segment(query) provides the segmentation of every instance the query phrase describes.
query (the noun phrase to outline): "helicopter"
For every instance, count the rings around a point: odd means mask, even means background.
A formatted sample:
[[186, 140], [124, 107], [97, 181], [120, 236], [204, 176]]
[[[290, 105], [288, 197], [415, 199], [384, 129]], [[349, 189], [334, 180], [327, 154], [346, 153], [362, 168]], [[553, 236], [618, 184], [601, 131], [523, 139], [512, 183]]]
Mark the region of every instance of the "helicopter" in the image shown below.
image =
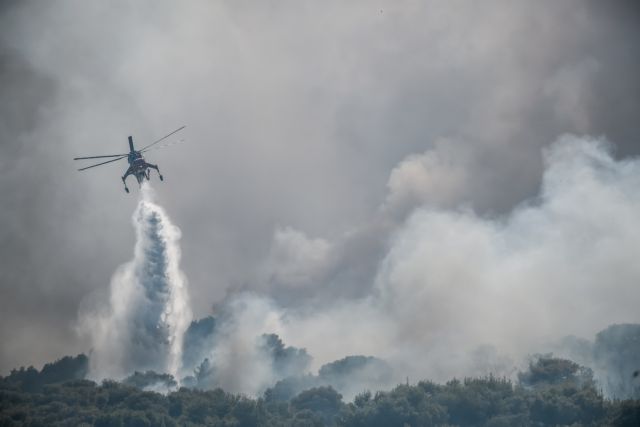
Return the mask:
[[[113, 158], [113, 159], [78, 169], [78, 171], [83, 171], [95, 167], [117, 161], [122, 159], [127, 158], [129, 166], [125, 173], [121, 178], [125, 187], [125, 192], [130, 193], [126, 183], [126, 178], [130, 175], [134, 175], [140, 186], [145, 179], [150, 181], [150, 169], [155, 169], [157, 172], [161, 181], [163, 181], [163, 177], [159, 170], [159, 167], [155, 164], [147, 163], [143, 158], [142, 153], [149, 151], [152, 147], [185, 128], [187, 126], [183, 126], [146, 146], [139, 150], [135, 150], [132, 136], [128, 136], [128, 141], [130, 150], [129, 153], [121, 154], [81, 157], [77, 157], [72, 160], [80, 160], [104, 158]], [[168, 144], [157, 147], [152, 148], [159, 149], [167, 147], [173, 144]]]

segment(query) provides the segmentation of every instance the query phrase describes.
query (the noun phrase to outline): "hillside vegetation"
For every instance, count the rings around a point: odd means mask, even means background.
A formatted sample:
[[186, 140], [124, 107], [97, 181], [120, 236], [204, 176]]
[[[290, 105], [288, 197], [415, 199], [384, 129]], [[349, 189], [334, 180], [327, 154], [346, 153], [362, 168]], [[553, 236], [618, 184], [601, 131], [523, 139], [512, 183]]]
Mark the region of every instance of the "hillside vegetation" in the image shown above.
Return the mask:
[[605, 400], [593, 380], [591, 371], [569, 360], [553, 358], [540, 358], [531, 364], [526, 372], [522, 372], [517, 383], [496, 377], [454, 379], [444, 384], [422, 381], [414, 385], [400, 385], [389, 391], [377, 392], [364, 391], [356, 396], [353, 402], [345, 402], [340, 394], [330, 386], [312, 387], [288, 399], [270, 389], [257, 399], [227, 393], [221, 389], [205, 390], [184, 388], [165, 394], [139, 389], [149, 378], [171, 383], [174, 379], [153, 372], [137, 373], [122, 382], [106, 381], [100, 384], [84, 379], [88, 364], [87, 356], [79, 355], [46, 365], [41, 371], [31, 368], [15, 370], [0, 380], [0, 426], [150, 426], [377, 426], [384, 427], [400, 426], [484, 426], [488, 427], [537, 426], [623, 426], [636, 427], [640, 425], [640, 400]]

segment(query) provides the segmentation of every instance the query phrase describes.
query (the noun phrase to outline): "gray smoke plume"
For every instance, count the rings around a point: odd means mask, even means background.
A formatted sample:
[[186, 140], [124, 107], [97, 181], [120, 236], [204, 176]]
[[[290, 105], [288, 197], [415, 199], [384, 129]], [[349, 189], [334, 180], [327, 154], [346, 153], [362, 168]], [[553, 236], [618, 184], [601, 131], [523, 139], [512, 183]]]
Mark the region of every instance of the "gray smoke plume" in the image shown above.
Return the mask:
[[[430, 204], [420, 193], [400, 204], [409, 214], [389, 228], [383, 257], [378, 261], [370, 292], [361, 298], [337, 300], [317, 307], [285, 308], [252, 294], [234, 297], [235, 319], [248, 319], [261, 330], [267, 323], [288, 344], [306, 349], [314, 357], [312, 369], [350, 354], [374, 355], [388, 361], [394, 369], [393, 381], [429, 378], [440, 382], [455, 377], [492, 373], [513, 378], [521, 362], [553, 340], [572, 334], [589, 338], [612, 323], [637, 323], [640, 319], [637, 308], [637, 284], [640, 272], [635, 256], [640, 240], [637, 224], [640, 213], [640, 163], [638, 159], [615, 160], [611, 145], [606, 140], [566, 135], [544, 151], [545, 171], [540, 193], [503, 216], [483, 216], [466, 207], [444, 209]], [[270, 275], [270, 286], [298, 289], [318, 287], [331, 282], [336, 270], [331, 256], [342, 247], [353, 247], [348, 237], [362, 238], [357, 232], [337, 241], [309, 238], [302, 232], [287, 231], [294, 239], [281, 239], [282, 233], [274, 235], [278, 250], [271, 271], [288, 273]], [[416, 180], [428, 182], [442, 174], [438, 158], [428, 152], [421, 156], [411, 156], [392, 175], [391, 194], [382, 210], [393, 213], [394, 194], [410, 194]], [[258, 333], [242, 322], [244, 332]], [[362, 227], [377, 233], [380, 227]], [[297, 262], [303, 256], [309, 262]], [[272, 281], [282, 278], [282, 285]], [[239, 365], [234, 372], [243, 373]]]
[[[639, 159], [614, 160], [609, 143], [604, 140], [566, 135], [544, 151], [545, 171], [539, 195], [500, 217], [483, 216], [466, 207], [445, 208], [429, 202], [428, 193], [414, 192], [448, 167], [447, 161], [431, 152], [406, 158], [390, 175], [389, 193], [372, 222], [337, 239], [313, 238], [290, 227], [276, 232], [266, 278], [261, 278], [269, 290], [311, 290], [325, 284], [336, 286], [346, 276], [340, 258], [362, 240], [378, 241], [379, 257], [373, 265], [365, 295], [298, 307], [282, 305], [266, 292], [237, 292], [214, 306], [213, 317], [194, 323], [185, 335], [191, 316], [184, 278], [179, 269], [179, 233], [161, 208], [150, 201], [149, 188], [144, 188], [133, 220], [138, 234], [134, 259], [118, 269], [112, 280], [110, 304], [104, 311], [84, 317], [93, 342], [92, 371], [96, 377], [120, 377], [138, 371], [153, 370], [179, 378], [189, 374], [189, 384], [204, 388], [219, 387], [256, 396], [287, 377], [275, 394], [320, 381], [331, 384], [350, 397], [364, 387], [374, 390], [402, 382], [407, 378], [443, 381], [456, 377], [490, 374], [514, 378], [528, 357], [569, 334], [591, 337], [611, 323], [636, 323], [640, 321], [634, 297], [640, 270], [632, 260], [640, 241], [635, 222], [640, 215], [640, 163]], [[333, 361], [375, 360], [351, 355], [374, 356], [383, 360], [385, 368], [363, 369], [345, 379], [328, 373]], [[596, 365], [609, 347], [602, 333], [596, 341], [600, 357], [580, 362], [593, 366], [606, 394], [621, 382]]]
[[[303, 309], [318, 313], [322, 304], [335, 311], [349, 299], [369, 298], [381, 261], [390, 251], [389, 235], [408, 236], [425, 215], [405, 223], [419, 205], [452, 210], [465, 203], [481, 220], [496, 214], [508, 218], [515, 205], [537, 194], [543, 171], [542, 151], [561, 133], [604, 135], [616, 144], [616, 159], [640, 154], [638, 115], [640, 108], [640, 5], [636, 0], [490, 1], [285, 0], [276, 2], [155, 1], [0, 1], [0, 301], [0, 373], [25, 363], [37, 365], [88, 349], [72, 328], [84, 296], [105, 288], [114, 267], [127, 260], [133, 241], [127, 221], [137, 201], [123, 194], [116, 164], [78, 173], [72, 157], [125, 150], [127, 134], [143, 145], [186, 122], [188, 147], [156, 152], [147, 160], [159, 163], [168, 181], [157, 189], [163, 205], [181, 226], [183, 258], [194, 314], [202, 319], [229, 294], [247, 290], [268, 296], [287, 311]], [[317, 366], [348, 354], [376, 354], [368, 351], [337, 350], [340, 339], [328, 340], [329, 327], [313, 348], [279, 334], [287, 345], [308, 347]], [[395, 222], [370, 221], [383, 199]], [[444, 262], [465, 248], [445, 244], [438, 252]], [[626, 262], [602, 274], [613, 280], [628, 270]], [[358, 337], [366, 348], [381, 332]], [[590, 317], [602, 329], [610, 316], [601, 319]], [[566, 308], [567, 320], [576, 312]]]
[[139, 202], [132, 219], [136, 234], [136, 242], [133, 260], [119, 267], [112, 278], [109, 301], [98, 310], [88, 310], [83, 313], [81, 329], [90, 336], [93, 347], [91, 358], [91, 376], [98, 378], [120, 378], [135, 371], [152, 370], [169, 373], [178, 379], [181, 367], [183, 334], [191, 319], [191, 313], [185, 278], [179, 267], [180, 251], [178, 244], [181, 232], [171, 222], [163, 209], [152, 201], [152, 189], [145, 183], [141, 189]]
[[617, 399], [636, 399], [640, 398], [640, 341], [640, 324], [614, 324], [597, 333], [593, 341], [572, 336], [565, 337], [549, 349], [555, 354], [574, 361], [591, 369], [598, 384], [605, 396]]

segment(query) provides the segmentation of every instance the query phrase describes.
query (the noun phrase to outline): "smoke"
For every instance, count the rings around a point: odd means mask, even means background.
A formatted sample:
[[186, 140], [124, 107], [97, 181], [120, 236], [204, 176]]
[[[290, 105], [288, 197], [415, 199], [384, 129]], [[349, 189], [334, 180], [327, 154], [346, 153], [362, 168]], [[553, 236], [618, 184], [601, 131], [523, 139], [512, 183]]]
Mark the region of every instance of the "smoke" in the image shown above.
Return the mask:
[[594, 341], [572, 337], [565, 337], [552, 348], [554, 354], [574, 361], [593, 370], [594, 376], [604, 394], [609, 397], [617, 399], [640, 399], [640, 382], [638, 378], [638, 369], [640, 365], [640, 324], [615, 324], [597, 333]]
[[[389, 249], [369, 229], [357, 229], [361, 239], [341, 235], [353, 224], [363, 224], [383, 199], [399, 214], [411, 214], [418, 202], [453, 209], [463, 200], [478, 212], [505, 212], [537, 191], [543, 167], [539, 149], [563, 132], [605, 135], [617, 144], [619, 156], [640, 155], [638, 116], [640, 109], [640, 31], [638, 2], [564, 1], [518, 2], [499, 0], [477, 3], [465, 1], [344, 1], [220, 2], [124, 1], [96, 2], [65, 0], [53, 2], [0, 1], [0, 201], [0, 297], [1, 372], [23, 363], [37, 365], [86, 348], [70, 327], [76, 320], [76, 309], [86, 295], [104, 287], [114, 269], [132, 249], [126, 219], [135, 208], [136, 198], [123, 198], [116, 165], [78, 173], [72, 157], [117, 152], [126, 147], [126, 135], [148, 143], [185, 121], [188, 125], [188, 148], [154, 152], [150, 161], [159, 163], [170, 183], [157, 189], [167, 210], [179, 221], [182, 232], [183, 268], [188, 274], [193, 313], [199, 318], [208, 315], [212, 303], [241, 288], [267, 293], [281, 305], [301, 307], [369, 294], [378, 263]], [[303, 270], [280, 261], [291, 241], [306, 236], [313, 244], [298, 259], [315, 267]], [[262, 281], [252, 280], [262, 266], [276, 224], [283, 225], [266, 267], [273, 274]], [[398, 167], [386, 193], [385, 182], [394, 166]], [[343, 274], [323, 276], [330, 267]]]
[[[313, 368], [353, 353], [378, 356], [391, 363], [394, 369], [394, 382], [405, 378], [442, 380], [490, 373], [513, 377], [527, 356], [550, 347], [550, 343], [570, 334], [590, 338], [611, 323], [638, 323], [637, 290], [640, 268], [634, 257], [640, 244], [640, 230], [637, 223], [640, 213], [640, 159], [615, 160], [611, 146], [606, 140], [566, 135], [544, 151], [545, 171], [539, 194], [502, 216], [481, 216], [465, 206], [445, 209], [416, 196], [407, 218], [397, 223], [386, 237], [385, 253], [378, 261], [369, 293], [361, 298], [336, 300], [316, 307], [295, 307], [266, 310], [264, 318], [256, 317], [260, 311], [250, 310], [255, 324], [261, 325], [268, 319], [278, 318], [278, 333], [287, 343], [304, 348], [315, 358]], [[306, 238], [304, 234], [286, 231], [296, 239], [283, 239], [280, 232], [274, 238], [282, 268], [273, 265], [271, 271], [292, 271], [290, 262], [316, 252], [321, 240], [323, 254], [338, 247], [354, 247], [347, 237], [338, 242]], [[424, 180], [431, 168], [442, 169], [437, 155], [410, 156], [392, 176], [391, 191], [406, 195], [415, 188], [413, 180], [399, 178], [401, 172], [412, 171]], [[333, 275], [343, 274], [331, 262], [299, 262], [294, 274], [281, 275], [285, 287], [321, 285], [309, 277], [320, 277], [330, 283]], [[391, 216], [398, 213], [389, 208], [390, 196], [383, 207]], [[361, 229], [379, 233], [380, 227], [365, 227]], [[400, 188], [404, 182], [412, 186], [408, 191]], [[403, 198], [402, 209], [407, 210], [407, 198]], [[279, 275], [270, 275], [269, 280], [278, 280]], [[248, 298], [256, 305], [255, 294]], [[361, 240], [358, 233], [347, 234]]]
[[216, 341], [210, 352], [210, 359], [213, 365], [210, 386], [218, 386], [232, 392], [242, 392], [255, 395], [262, 391], [276, 380], [275, 373], [271, 366], [270, 358], [262, 349], [260, 337], [264, 334], [281, 330], [281, 320], [282, 313], [278, 312], [268, 299], [248, 294], [228, 301], [220, 312], [221, 324]]
[[182, 356], [183, 335], [191, 319], [191, 313], [185, 276], [180, 269], [179, 229], [173, 225], [164, 210], [153, 202], [152, 188], [143, 183], [138, 204], [133, 216], [133, 223], [136, 234], [136, 242], [133, 259], [119, 267], [112, 277], [108, 304], [95, 305], [81, 314], [81, 330], [90, 337], [92, 343], [91, 376], [98, 378], [120, 378], [135, 371], [151, 370], [169, 373], [179, 379]]
[[[285, 377], [293, 378], [280, 386], [293, 388], [324, 378], [329, 363], [341, 359], [349, 361], [370, 359], [345, 357], [359, 355], [379, 357], [389, 369], [362, 370], [358, 375], [332, 380], [332, 384], [350, 397], [363, 388], [385, 388], [409, 378], [443, 381], [456, 377], [494, 374], [513, 378], [529, 355], [544, 351], [568, 334], [590, 338], [610, 324], [640, 322], [635, 297], [640, 268], [633, 258], [640, 241], [637, 220], [640, 216], [640, 159], [616, 160], [606, 140], [565, 135], [544, 151], [545, 169], [540, 194], [501, 216], [480, 215], [464, 205], [444, 207], [441, 200], [430, 201], [419, 182], [431, 182], [432, 172], [451, 168], [451, 158], [428, 152], [406, 158], [390, 175], [389, 193], [373, 220], [336, 239], [315, 237], [289, 227], [277, 228], [263, 278], [265, 293], [242, 291], [214, 304], [213, 317], [194, 323], [183, 345], [183, 336], [191, 317], [184, 278], [179, 269], [178, 232], [161, 208], [150, 201], [149, 188], [144, 188], [134, 217], [137, 239], [134, 259], [118, 269], [112, 281], [110, 304], [100, 315], [91, 314], [87, 322], [93, 340], [92, 371], [95, 376], [118, 376], [151, 369], [176, 376], [193, 374], [187, 382], [202, 388], [220, 387], [229, 391], [258, 395]], [[358, 278], [371, 282], [356, 285], [367, 293], [304, 305], [282, 305], [270, 293], [331, 286]], [[358, 255], [348, 254], [362, 246], [359, 241], [375, 241], [377, 249]], [[341, 261], [344, 256], [352, 260], [361, 257], [366, 271], [348, 272], [352, 264]], [[473, 179], [456, 171], [456, 180]], [[305, 375], [318, 372], [318, 379]]]

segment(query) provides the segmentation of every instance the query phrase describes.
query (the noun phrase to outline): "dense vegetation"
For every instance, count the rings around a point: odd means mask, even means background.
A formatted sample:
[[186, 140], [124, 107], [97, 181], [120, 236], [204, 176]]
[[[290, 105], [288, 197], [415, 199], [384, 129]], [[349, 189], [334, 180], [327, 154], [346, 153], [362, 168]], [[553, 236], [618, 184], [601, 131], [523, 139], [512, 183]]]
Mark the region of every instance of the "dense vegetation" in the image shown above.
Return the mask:
[[596, 388], [589, 370], [567, 360], [550, 358], [541, 358], [532, 363], [528, 371], [521, 374], [517, 385], [505, 379], [492, 377], [451, 381], [442, 385], [426, 381], [413, 385], [401, 385], [388, 392], [362, 392], [350, 403], [345, 403], [339, 393], [329, 386], [313, 387], [285, 400], [271, 389], [258, 399], [227, 393], [220, 389], [206, 391], [183, 388], [165, 395], [139, 388], [156, 381], [170, 383], [172, 378], [150, 372], [134, 374], [122, 383], [106, 381], [101, 384], [78, 378], [86, 374], [87, 358], [81, 355], [75, 358], [67, 357], [38, 371], [32, 368], [16, 370], [0, 381], [0, 426], [75, 426], [84, 425], [107, 426], [345, 426], [571, 426], [640, 426], [640, 400], [610, 401], [603, 398]]

